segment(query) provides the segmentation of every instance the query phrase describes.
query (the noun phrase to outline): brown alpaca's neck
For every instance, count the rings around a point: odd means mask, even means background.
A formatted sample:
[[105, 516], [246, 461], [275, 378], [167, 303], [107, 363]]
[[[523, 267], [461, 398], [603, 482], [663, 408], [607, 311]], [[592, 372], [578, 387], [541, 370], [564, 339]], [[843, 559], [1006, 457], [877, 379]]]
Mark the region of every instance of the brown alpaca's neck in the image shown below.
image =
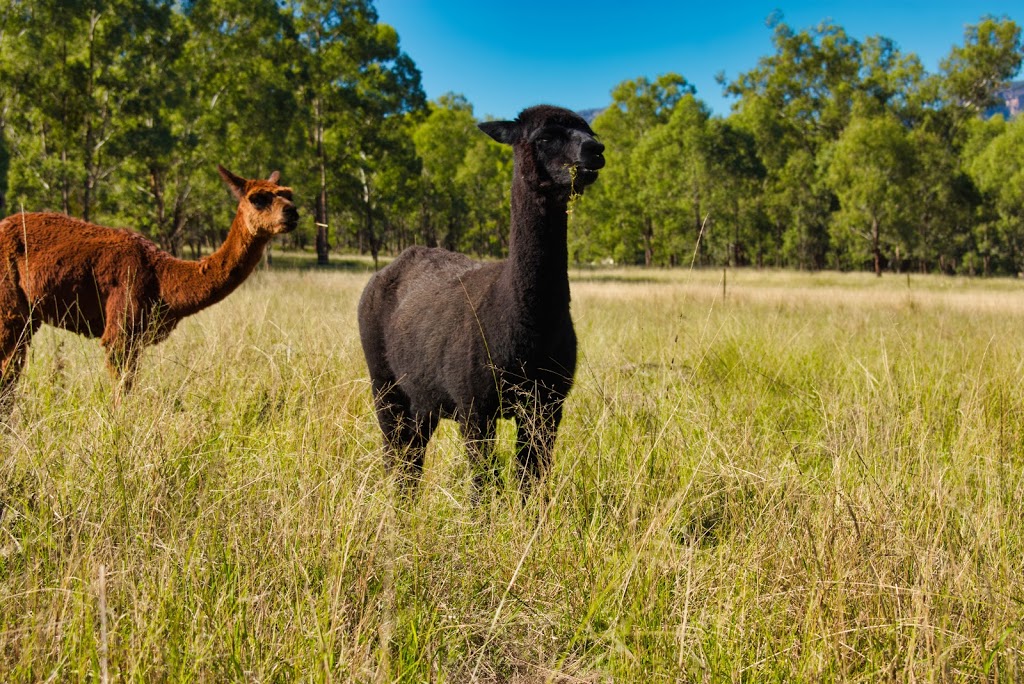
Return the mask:
[[520, 296], [525, 306], [536, 309], [546, 308], [557, 309], [567, 308], [569, 302], [567, 234], [567, 219], [568, 192], [560, 188], [540, 187], [535, 171], [529, 163], [520, 164], [517, 160], [512, 190], [509, 257], [506, 268], [506, 276], [512, 280], [512, 290]]
[[213, 254], [198, 261], [190, 261], [173, 258], [165, 259], [158, 271], [162, 298], [169, 308], [169, 314], [177, 318], [188, 316], [219, 302], [236, 289], [253, 271], [262, 257], [268, 239], [253, 236], [246, 225], [243, 217], [239, 213], [235, 218], [225, 241]]

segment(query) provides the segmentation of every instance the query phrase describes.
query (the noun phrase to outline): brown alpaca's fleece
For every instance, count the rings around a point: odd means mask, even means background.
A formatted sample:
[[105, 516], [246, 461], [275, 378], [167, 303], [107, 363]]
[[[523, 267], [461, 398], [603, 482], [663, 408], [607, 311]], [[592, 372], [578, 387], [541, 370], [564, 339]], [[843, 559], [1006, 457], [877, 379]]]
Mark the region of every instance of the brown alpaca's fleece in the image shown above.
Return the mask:
[[108, 367], [124, 392], [129, 388], [140, 348], [164, 340], [183, 318], [222, 300], [250, 275], [261, 258], [265, 246], [274, 235], [294, 229], [297, 219], [290, 188], [276, 185], [277, 173], [268, 180], [245, 180], [221, 168], [222, 176], [240, 203], [225, 243], [213, 254], [197, 262], [175, 258], [138, 233], [129, 230], [104, 227], [54, 213], [21, 213], [0, 220], [0, 418], [9, 407], [11, 391], [21, 370], [32, 334], [44, 323], [90, 337], [98, 337], [107, 352]]

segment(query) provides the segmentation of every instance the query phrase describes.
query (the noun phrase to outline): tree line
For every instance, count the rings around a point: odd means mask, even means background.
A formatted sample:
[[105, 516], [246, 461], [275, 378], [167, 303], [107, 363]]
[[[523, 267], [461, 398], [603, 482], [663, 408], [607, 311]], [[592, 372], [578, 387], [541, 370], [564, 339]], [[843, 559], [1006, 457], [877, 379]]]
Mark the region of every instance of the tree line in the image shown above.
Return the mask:
[[963, 45], [953, 47], [936, 74], [928, 74], [915, 54], [906, 54], [884, 36], [856, 40], [832, 22], [798, 32], [776, 17], [771, 21], [774, 52], [734, 80], [718, 79], [736, 102], [729, 117], [713, 117], [684, 78], [674, 74], [622, 83], [613, 92], [613, 103], [593, 124], [611, 150], [608, 169], [581, 209], [575, 250], [582, 261], [610, 255], [621, 261], [654, 264], [766, 265], [804, 269], [865, 269], [1017, 274], [1024, 268], [1024, 120], [983, 116], [998, 101], [997, 92], [1020, 68], [1022, 57], [1021, 31], [1012, 20], [987, 17], [966, 29]]
[[[477, 131], [472, 104], [455, 93], [427, 103], [414, 60], [400, 49], [396, 30], [379, 21], [371, 0], [0, 0], [0, 214], [48, 209], [141, 230], [173, 253], [194, 253], [221, 240], [231, 211], [215, 172], [216, 162], [248, 175], [279, 168], [305, 210], [302, 228], [289, 236], [288, 246], [313, 250], [324, 263], [333, 250], [390, 255], [410, 244], [438, 245], [483, 256], [501, 257], [507, 249], [511, 154]], [[1014, 274], [1024, 271], [1024, 118], [985, 117], [1003, 86], [1019, 72], [1024, 52], [1020, 28], [1009, 18], [982, 17], [930, 75], [916, 57], [880, 35], [857, 40], [833, 22], [797, 31], [776, 15], [769, 20], [774, 50], [749, 71], [718, 82], [735, 101], [729, 115], [713, 115], [684, 76], [672, 73], [620, 83], [592, 125], [607, 147], [608, 166], [597, 185], [572, 208], [570, 259], [656, 265], [722, 265]]]

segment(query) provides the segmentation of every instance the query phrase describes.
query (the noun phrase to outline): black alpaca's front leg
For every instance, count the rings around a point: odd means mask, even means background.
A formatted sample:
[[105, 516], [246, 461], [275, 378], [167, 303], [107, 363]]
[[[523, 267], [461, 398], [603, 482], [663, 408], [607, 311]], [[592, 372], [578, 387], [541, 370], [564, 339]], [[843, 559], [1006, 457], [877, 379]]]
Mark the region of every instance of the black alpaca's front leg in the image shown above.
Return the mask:
[[519, 483], [524, 502], [536, 485], [544, 479], [551, 465], [555, 441], [562, 414], [562, 400], [550, 403], [532, 404], [531, 410], [522, 412], [517, 419], [517, 449], [516, 453]]
[[388, 472], [397, 476], [401, 488], [407, 491], [414, 490], [422, 477], [427, 444], [436, 426], [436, 419], [431, 416], [425, 418], [414, 416], [404, 401], [400, 391], [393, 386], [375, 388], [375, 405], [379, 424], [384, 435], [385, 465]]
[[494, 446], [496, 435], [496, 420], [492, 417], [486, 417], [472, 416], [463, 421], [462, 429], [468, 457], [472, 471], [472, 491], [471, 495], [474, 503], [478, 503], [484, 490], [488, 488], [499, 488], [502, 482], [501, 469], [494, 457]]

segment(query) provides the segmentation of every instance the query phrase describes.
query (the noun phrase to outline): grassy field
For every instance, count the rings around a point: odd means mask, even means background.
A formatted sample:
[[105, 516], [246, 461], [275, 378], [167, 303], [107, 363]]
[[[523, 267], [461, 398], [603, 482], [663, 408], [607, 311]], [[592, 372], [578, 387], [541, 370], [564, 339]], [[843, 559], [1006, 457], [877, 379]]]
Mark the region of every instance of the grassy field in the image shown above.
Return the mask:
[[[398, 499], [386, 475], [355, 323], [355, 303], [368, 275], [353, 270], [261, 272], [223, 303], [184, 322], [166, 343], [145, 353], [136, 392], [115, 411], [98, 344], [47, 328], [35, 340], [15, 412], [0, 432], [0, 675], [3, 681], [711, 682], [724, 681], [1022, 681], [1024, 672], [1024, 282], [729, 271], [723, 298], [722, 272], [571, 271], [581, 359], [544, 498], [522, 505], [511, 488], [470, 505], [468, 467], [454, 425], [444, 423], [432, 443], [419, 498]], [[503, 424], [501, 454], [511, 455], [511, 427]]]

